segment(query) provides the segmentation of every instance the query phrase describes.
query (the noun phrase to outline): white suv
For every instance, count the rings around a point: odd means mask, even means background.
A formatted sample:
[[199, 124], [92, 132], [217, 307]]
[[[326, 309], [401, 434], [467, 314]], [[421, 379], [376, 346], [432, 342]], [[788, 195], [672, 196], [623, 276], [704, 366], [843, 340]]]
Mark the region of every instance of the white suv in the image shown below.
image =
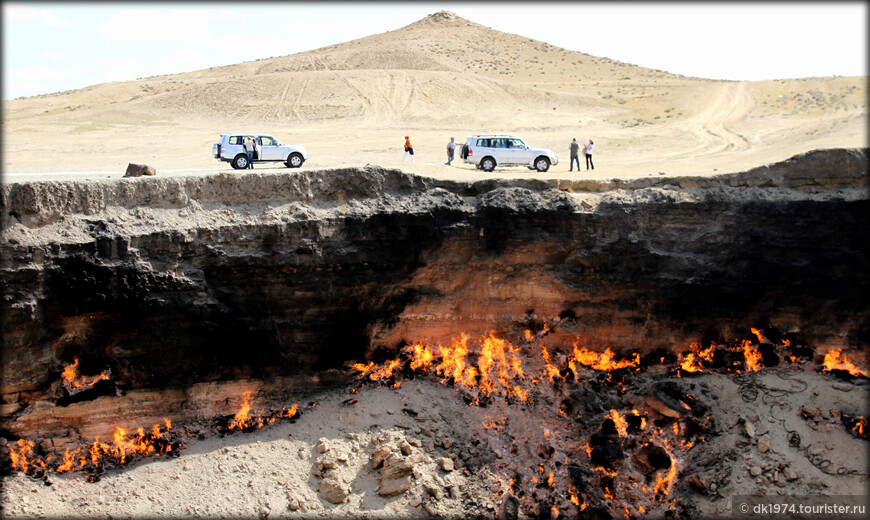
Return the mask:
[[272, 135], [252, 132], [236, 132], [221, 135], [219, 142], [213, 145], [213, 154], [214, 158], [231, 163], [234, 169], [244, 169], [248, 167], [248, 162], [243, 144], [245, 137], [251, 136], [257, 145], [254, 154], [254, 163], [269, 162], [284, 162], [288, 168], [299, 168], [309, 156], [305, 147], [283, 144]]
[[545, 173], [550, 166], [558, 164], [558, 156], [551, 150], [547, 149], [530, 147], [524, 140], [518, 137], [502, 135], [467, 136], [466, 142], [461, 149], [461, 157], [465, 162], [474, 164], [480, 169], [490, 172], [497, 166], [526, 166], [530, 169]]

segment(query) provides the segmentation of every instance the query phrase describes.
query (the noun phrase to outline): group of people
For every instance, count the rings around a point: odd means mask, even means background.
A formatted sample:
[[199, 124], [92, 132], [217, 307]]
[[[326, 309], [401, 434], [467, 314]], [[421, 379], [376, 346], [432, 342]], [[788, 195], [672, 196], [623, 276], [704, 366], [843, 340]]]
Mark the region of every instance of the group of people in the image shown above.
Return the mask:
[[[592, 140], [589, 140], [587, 145], [582, 146], [578, 143], [576, 138], [573, 138], [569, 147], [571, 163], [568, 171], [573, 171], [574, 161], [576, 160], [578, 171], [581, 170], [579, 155], [581, 148], [585, 157], [586, 167], [587, 170], [594, 170], [593, 155], [594, 144]], [[444, 164], [450, 166], [455, 157], [455, 150], [458, 145], [452, 136], [446, 146], [447, 156], [447, 162]], [[412, 163], [415, 163], [413, 146], [410, 140], [409, 136], [405, 136], [404, 151], [402, 162], [404, 164], [407, 157], [410, 156]]]
[[573, 166], [576, 159], [578, 171], [580, 171], [581, 167], [579, 159], [579, 154], [581, 147], [586, 160], [586, 170], [590, 169], [594, 170], [594, 165], [592, 160], [594, 144], [591, 139], [584, 147], [578, 143], [576, 138], [573, 138], [569, 146], [571, 164], [570, 162], [569, 171], [573, 171]]

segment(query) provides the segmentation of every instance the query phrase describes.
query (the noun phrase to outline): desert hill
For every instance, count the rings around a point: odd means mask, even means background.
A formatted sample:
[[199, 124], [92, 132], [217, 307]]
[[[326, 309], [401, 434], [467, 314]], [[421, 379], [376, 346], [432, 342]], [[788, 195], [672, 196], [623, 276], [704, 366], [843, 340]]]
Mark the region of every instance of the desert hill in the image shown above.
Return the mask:
[[395, 167], [402, 136], [413, 132], [418, 151], [417, 171], [438, 175], [443, 162], [443, 146], [449, 136], [463, 137], [477, 132], [503, 132], [519, 134], [538, 145], [553, 148], [568, 162], [565, 151], [571, 138], [594, 139], [607, 176], [719, 172], [772, 162], [815, 148], [866, 146], [866, 77], [841, 77], [744, 83], [690, 78], [560, 48], [522, 36], [503, 33], [443, 11], [396, 30], [301, 53], [185, 73], [91, 86], [83, 89], [4, 102], [4, 172], [122, 170], [128, 162], [148, 162], [163, 171], [180, 168], [216, 170], [226, 166], [208, 155], [219, 133], [241, 128], [272, 132], [286, 142], [304, 144], [312, 155], [306, 166], [336, 166], [372, 163]]

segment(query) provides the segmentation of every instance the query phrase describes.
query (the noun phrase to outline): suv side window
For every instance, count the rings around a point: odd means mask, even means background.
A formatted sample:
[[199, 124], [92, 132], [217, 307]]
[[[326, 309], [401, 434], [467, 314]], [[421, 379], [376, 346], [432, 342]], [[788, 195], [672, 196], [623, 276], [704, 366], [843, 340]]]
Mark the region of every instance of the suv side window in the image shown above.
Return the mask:
[[261, 136], [259, 139], [261, 145], [266, 146], [275, 146], [276, 144], [274, 140], [267, 136]]
[[491, 147], [494, 148], [507, 148], [506, 139], [504, 138], [493, 138], [495, 139], [491, 139], [492, 143]]
[[490, 143], [490, 139], [486, 138], [481, 138], [477, 140], [477, 146], [482, 148], [486, 148], [491, 146]]
[[241, 145], [243, 144], [241, 136], [231, 136], [228, 141], [228, 144], [235, 145]]
[[524, 149], [525, 147], [522, 141], [518, 139], [512, 138], [508, 140], [508, 148], [519, 149]]

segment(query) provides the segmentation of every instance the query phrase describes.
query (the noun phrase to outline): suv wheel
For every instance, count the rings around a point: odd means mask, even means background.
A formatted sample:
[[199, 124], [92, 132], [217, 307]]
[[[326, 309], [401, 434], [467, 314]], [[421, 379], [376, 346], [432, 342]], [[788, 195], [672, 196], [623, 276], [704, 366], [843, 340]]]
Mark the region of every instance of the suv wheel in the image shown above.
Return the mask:
[[303, 164], [304, 160], [301, 154], [297, 153], [293, 153], [288, 156], [286, 163], [286, 166], [290, 168], [299, 168]]
[[491, 157], [486, 157], [480, 161], [480, 165], [481, 169], [487, 172], [492, 172], [496, 165], [495, 160]]
[[540, 157], [535, 160], [535, 169], [539, 172], [545, 172], [549, 169], [550, 163], [549, 159], [545, 157]]
[[239, 154], [233, 159], [232, 164], [233, 169], [244, 169], [248, 167], [248, 163], [246, 154]]

